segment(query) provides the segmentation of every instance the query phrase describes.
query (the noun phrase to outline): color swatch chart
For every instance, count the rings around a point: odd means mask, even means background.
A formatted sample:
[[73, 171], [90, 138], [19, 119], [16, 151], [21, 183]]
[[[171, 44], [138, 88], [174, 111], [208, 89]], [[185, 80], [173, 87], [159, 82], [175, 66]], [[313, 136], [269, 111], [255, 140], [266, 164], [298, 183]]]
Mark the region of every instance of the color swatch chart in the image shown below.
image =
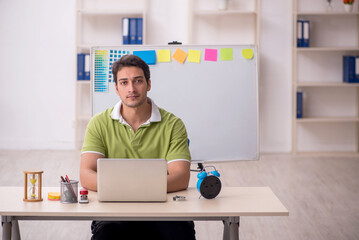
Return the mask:
[[108, 69], [108, 51], [106, 50], [97, 50], [95, 51], [94, 62], [94, 92], [108, 92], [108, 79], [107, 81], [108, 73], [107, 75]]

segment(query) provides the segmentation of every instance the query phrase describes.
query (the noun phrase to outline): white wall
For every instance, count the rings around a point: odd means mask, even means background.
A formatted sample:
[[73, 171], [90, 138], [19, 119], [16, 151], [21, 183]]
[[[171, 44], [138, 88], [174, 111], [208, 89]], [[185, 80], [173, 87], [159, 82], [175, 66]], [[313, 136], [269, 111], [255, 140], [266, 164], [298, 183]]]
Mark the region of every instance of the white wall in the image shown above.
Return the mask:
[[[0, 57], [0, 148], [37, 149], [45, 149], [74, 148], [74, 131], [73, 124], [75, 113], [75, 84], [76, 72], [75, 37], [75, 0], [14, 0], [10, 1], [0, 0], [0, 30], [1, 34], [0, 43], [1, 52]], [[260, 80], [260, 105], [261, 151], [270, 152], [288, 152], [291, 148], [291, 14], [291, 1], [285, 0], [262, 0], [261, 7], [261, 32], [260, 49], [261, 53]], [[149, 6], [147, 26], [156, 26], [147, 32], [147, 43], [152, 44], [165, 44], [169, 41], [176, 40], [186, 43], [188, 18], [187, 11], [189, 1], [177, 0], [149, 0]]]
[[0, 105], [0, 148], [18, 148], [23, 149], [34, 148], [39, 149], [46, 148], [73, 148], [74, 136], [74, 130], [72, 124], [74, 117], [74, 92], [76, 68], [75, 55], [75, 6], [73, 0], [35, 0], [31, 1], [23, 0], [14, 0], [10, 1], [0, 0], [0, 7]]

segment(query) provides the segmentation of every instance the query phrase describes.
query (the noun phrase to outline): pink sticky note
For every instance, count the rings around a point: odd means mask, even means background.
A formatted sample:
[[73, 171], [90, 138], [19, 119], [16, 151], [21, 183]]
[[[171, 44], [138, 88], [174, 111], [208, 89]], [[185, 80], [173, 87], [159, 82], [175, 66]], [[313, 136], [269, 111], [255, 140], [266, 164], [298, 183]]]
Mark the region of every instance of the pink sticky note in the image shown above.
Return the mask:
[[217, 61], [217, 49], [205, 49], [205, 59], [203, 60], [208, 61]]

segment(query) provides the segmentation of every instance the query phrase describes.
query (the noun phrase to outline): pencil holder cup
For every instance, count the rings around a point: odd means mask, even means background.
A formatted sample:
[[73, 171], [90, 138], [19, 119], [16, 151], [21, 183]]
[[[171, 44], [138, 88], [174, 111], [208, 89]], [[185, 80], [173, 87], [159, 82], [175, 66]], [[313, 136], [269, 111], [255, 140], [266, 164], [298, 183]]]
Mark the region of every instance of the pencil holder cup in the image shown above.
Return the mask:
[[78, 201], [78, 184], [79, 182], [75, 180], [70, 180], [70, 182], [60, 182], [61, 203], [77, 203]]

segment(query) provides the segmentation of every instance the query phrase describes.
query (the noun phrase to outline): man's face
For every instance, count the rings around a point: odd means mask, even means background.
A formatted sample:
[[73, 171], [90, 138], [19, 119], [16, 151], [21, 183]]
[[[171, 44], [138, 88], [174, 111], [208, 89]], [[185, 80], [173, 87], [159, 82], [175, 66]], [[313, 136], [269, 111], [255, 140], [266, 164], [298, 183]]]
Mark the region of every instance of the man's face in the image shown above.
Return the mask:
[[143, 70], [138, 67], [134, 67], [123, 67], [117, 74], [117, 80], [116, 93], [121, 97], [122, 103], [128, 107], [136, 108], [140, 106], [146, 102], [147, 97], [147, 93], [151, 88], [151, 83], [150, 79], [147, 84], [146, 81]]

